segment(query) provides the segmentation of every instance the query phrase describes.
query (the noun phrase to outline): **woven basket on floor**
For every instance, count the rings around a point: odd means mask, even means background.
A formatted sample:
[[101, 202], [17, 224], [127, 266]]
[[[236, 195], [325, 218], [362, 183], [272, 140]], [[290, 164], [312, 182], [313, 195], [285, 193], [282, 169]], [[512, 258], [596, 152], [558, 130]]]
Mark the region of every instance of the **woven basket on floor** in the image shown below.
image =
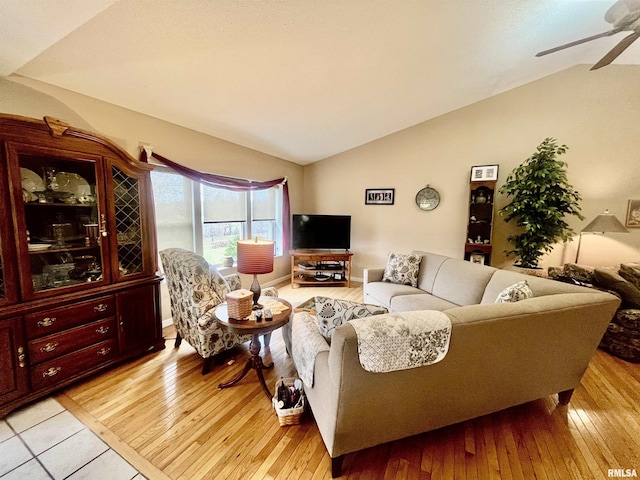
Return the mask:
[[[295, 425], [300, 424], [302, 415], [304, 411], [305, 399], [303, 387], [302, 389], [301, 400], [301, 406], [293, 408], [281, 409], [277, 407], [277, 388], [282, 380], [282, 378], [275, 383], [275, 394], [272, 400], [273, 405], [278, 417], [280, 425], [281, 426]], [[284, 378], [284, 382], [287, 387], [294, 385], [295, 378]]]

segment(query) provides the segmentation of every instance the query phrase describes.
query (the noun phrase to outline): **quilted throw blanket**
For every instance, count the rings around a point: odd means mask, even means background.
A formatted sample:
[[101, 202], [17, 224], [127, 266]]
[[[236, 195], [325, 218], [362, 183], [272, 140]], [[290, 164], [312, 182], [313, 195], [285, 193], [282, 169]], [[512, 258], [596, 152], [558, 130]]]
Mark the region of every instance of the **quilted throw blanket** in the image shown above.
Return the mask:
[[448, 316], [441, 312], [428, 310], [429, 311], [412, 311], [367, 317], [349, 321], [357, 333], [359, 358], [362, 367], [367, 371], [379, 373], [412, 368], [433, 364], [442, 360], [448, 351], [451, 333], [451, 322]]
[[[366, 317], [349, 321], [357, 333], [359, 359], [362, 366], [367, 371], [380, 373], [419, 367], [436, 363], [442, 360], [448, 351], [451, 332], [451, 321], [444, 313], [436, 311], [412, 311]], [[329, 344], [319, 332], [316, 318], [308, 313], [304, 312], [295, 315], [292, 325], [292, 356], [300, 378], [309, 387], [313, 387], [315, 358], [321, 352], [330, 350]]]
[[292, 324], [292, 350], [291, 354], [300, 378], [306, 386], [312, 387], [313, 383], [315, 359], [318, 354], [323, 351], [329, 351], [330, 347], [324, 337], [320, 334], [316, 318], [308, 313], [304, 312], [295, 315]]

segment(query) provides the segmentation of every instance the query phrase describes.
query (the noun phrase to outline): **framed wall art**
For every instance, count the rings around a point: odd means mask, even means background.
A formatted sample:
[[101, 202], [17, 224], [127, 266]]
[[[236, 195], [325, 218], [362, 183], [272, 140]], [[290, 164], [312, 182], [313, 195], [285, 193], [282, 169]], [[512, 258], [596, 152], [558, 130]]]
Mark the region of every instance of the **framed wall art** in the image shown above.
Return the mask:
[[383, 188], [379, 189], [365, 189], [365, 205], [394, 205], [395, 189], [393, 188]]
[[470, 181], [497, 181], [498, 175], [499, 165], [482, 165], [480, 166], [473, 166], [471, 170], [471, 174]]
[[640, 200], [628, 200], [628, 207], [626, 216], [625, 225], [628, 228], [640, 228]]

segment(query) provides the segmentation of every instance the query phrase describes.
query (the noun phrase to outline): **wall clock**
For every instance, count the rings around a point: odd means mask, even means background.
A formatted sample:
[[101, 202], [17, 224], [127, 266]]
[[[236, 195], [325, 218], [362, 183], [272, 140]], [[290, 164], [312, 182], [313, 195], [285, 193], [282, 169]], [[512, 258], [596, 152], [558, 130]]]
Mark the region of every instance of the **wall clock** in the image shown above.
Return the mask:
[[421, 189], [416, 195], [415, 201], [417, 206], [424, 211], [430, 211], [435, 209], [439, 205], [440, 201], [440, 196], [437, 190], [436, 190], [428, 185], [426, 187]]

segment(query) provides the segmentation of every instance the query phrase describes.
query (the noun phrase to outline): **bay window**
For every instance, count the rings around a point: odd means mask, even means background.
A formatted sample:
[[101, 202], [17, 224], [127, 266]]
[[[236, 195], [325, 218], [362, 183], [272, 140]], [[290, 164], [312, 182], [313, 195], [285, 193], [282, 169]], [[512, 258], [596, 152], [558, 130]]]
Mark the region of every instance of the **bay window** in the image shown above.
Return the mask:
[[277, 255], [282, 255], [282, 221], [280, 212], [282, 211], [282, 187], [278, 186], [264, 190], [240, 192], [204, 186], [166, 168], [157, 166], [151, 174], [156, 210], [158, 245], [159, 250], [171, 247], [181, 247], [197, 252], [213, 265], [221, 265], [225, 256], [232, 256], [236, 261], [237, 251], [236, 242], [241, 239], [261, 238], [275, 241]]

